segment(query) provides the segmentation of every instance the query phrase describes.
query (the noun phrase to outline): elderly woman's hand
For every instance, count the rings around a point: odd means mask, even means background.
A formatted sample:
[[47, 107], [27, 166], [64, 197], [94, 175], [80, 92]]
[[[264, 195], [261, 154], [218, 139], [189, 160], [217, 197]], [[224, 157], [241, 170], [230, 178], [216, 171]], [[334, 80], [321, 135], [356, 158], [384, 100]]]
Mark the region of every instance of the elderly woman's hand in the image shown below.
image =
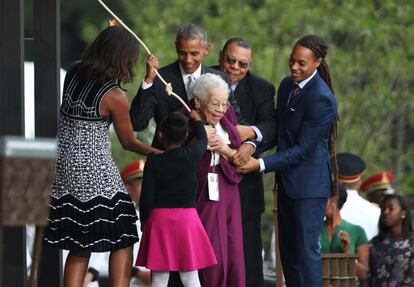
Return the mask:
[[227, 159], [230, 160], [234, 155], [237, 151], [238, 150], [233, 149], [227, 144], [226, 144], [220, 140], [220, 143], [216, 145], [212, 146], [210, 146], [210, 150], [213, 151], [215, 151], [219, 153]]
[[206, 125], [204, 126], [207, 134], [208, 142], [208, 149], [210, 149], [210, 147], [218, 145], [221, 143], [221, 139], [220, 136], [217, 135], [215, 128], [209, 125]]

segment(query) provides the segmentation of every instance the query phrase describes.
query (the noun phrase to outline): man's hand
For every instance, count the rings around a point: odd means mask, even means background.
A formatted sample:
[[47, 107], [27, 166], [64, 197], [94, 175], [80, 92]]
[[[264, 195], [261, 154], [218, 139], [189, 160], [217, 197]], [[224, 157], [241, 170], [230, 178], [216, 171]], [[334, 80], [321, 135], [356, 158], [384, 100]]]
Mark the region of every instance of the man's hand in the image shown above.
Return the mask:
[[247, 163], [247, 162], [252, 154], [254, 153], [255, 149], [253, 145], [249, 144], [242, 144], [238, 149], [234, 156], [231, 158], [231, 162], [236, 166], [241, 166]]
[[242, 141], [245, 141], [249, 139], [255, 139], [257, 136], [255, 132], [250, 126], [242, 125], [237, 125], [236, 128], [240, 136]]
[[107, 26], [109, 27], [114, 26], [121, 26], [121, 25], [117, 19], [110, 19], [112, 20], [108, 20]]
[[259, 171], [260, 169], [260, 165], [259, 160], [252, 157], [250, 157], [247, 162], [247, 163], [242, 166], [238, 167], [236, 167], [236, 171], [241, 174], [244, 174], [255, 171]]
[[146, 72], [145, 81], [147, 84], [151, 84], [155, 80], [156, 74], [156, 68], [157, 70], [159, 66], [159, 62], [157, 58], [152, 54], [150, 54], [147, 59], [146, 64]]

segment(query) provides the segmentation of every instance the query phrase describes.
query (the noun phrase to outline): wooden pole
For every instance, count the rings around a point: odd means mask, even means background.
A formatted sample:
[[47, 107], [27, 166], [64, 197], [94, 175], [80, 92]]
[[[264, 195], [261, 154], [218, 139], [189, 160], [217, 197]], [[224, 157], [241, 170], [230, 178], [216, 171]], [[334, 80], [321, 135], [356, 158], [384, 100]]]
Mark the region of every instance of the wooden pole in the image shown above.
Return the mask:
[[283, 287], [283, 272], [280, 254], [279, 238], [278, 219], [278, 207], [277, 203], [278, 201], [277, 185], [276, 183], [273, 190], [274, 196], [274, 207], [273, 211], [274, 215], [274, 221], [275, 243], [275, 254], [276, 262], [275, 267], [276, 275], [275, 286], [278, 287]]

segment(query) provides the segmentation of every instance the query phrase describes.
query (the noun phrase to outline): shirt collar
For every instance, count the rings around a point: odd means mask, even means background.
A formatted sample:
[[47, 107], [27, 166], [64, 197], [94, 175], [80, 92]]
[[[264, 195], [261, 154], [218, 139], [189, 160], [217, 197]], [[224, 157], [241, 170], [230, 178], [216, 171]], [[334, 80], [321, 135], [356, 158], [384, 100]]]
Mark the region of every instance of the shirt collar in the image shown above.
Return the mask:
[[299, 89], [303, 89], [308, 82], [316, 75], [317, 71], [316, 68], [314, 72], [310, 77], [306, 78], [308, 79], [302, 80], [302, 81], [298, 83], [298, 86], [301, 88]]
[[200, 64], [196, 71], [195, 70], [192, 74], [189, 74], [185, 73], [185, 72], [181, 66], [180, 62], [179, 65], [181, 73], [181, 75], [182, 75], [184, 82], [186, 78], [190, 75], [193, 75], [191, 76], [195, 79], [198, 79], [201, 75], [201, 71], [202, 65]]
[[237, 81], [236, 83], [235, 83], [230, 86], [232, 91], [233, 93], [237, 87], [238, 83]]

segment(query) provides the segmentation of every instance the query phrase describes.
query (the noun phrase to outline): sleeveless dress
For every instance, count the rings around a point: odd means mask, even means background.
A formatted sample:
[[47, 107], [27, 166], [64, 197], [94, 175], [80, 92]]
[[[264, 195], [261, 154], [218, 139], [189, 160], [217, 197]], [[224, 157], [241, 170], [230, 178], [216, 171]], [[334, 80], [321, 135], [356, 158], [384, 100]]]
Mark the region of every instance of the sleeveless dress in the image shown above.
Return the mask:
[[78, 75], [79, 61], [68, 70], [65, 80], [62, 103], [60, 110], [59, 123], [57, 138], [57, 150], [52, 188], [48, 225], [45, 230], [44, 243], [63, 249], [96, 252], [112, 251], [133, 245], [138, 239], [136, 226], [137, 216], [132, 202], [126, 191], [117, 168], [112, 159], [108, 134], [110, 125], [112, 121], [110, 116], [104, 118], [100, 114], [100, 104], [105, 95], [112, 89], [118, 87], [112, 80], [102, 85], [95, 80], [82, 81]]

